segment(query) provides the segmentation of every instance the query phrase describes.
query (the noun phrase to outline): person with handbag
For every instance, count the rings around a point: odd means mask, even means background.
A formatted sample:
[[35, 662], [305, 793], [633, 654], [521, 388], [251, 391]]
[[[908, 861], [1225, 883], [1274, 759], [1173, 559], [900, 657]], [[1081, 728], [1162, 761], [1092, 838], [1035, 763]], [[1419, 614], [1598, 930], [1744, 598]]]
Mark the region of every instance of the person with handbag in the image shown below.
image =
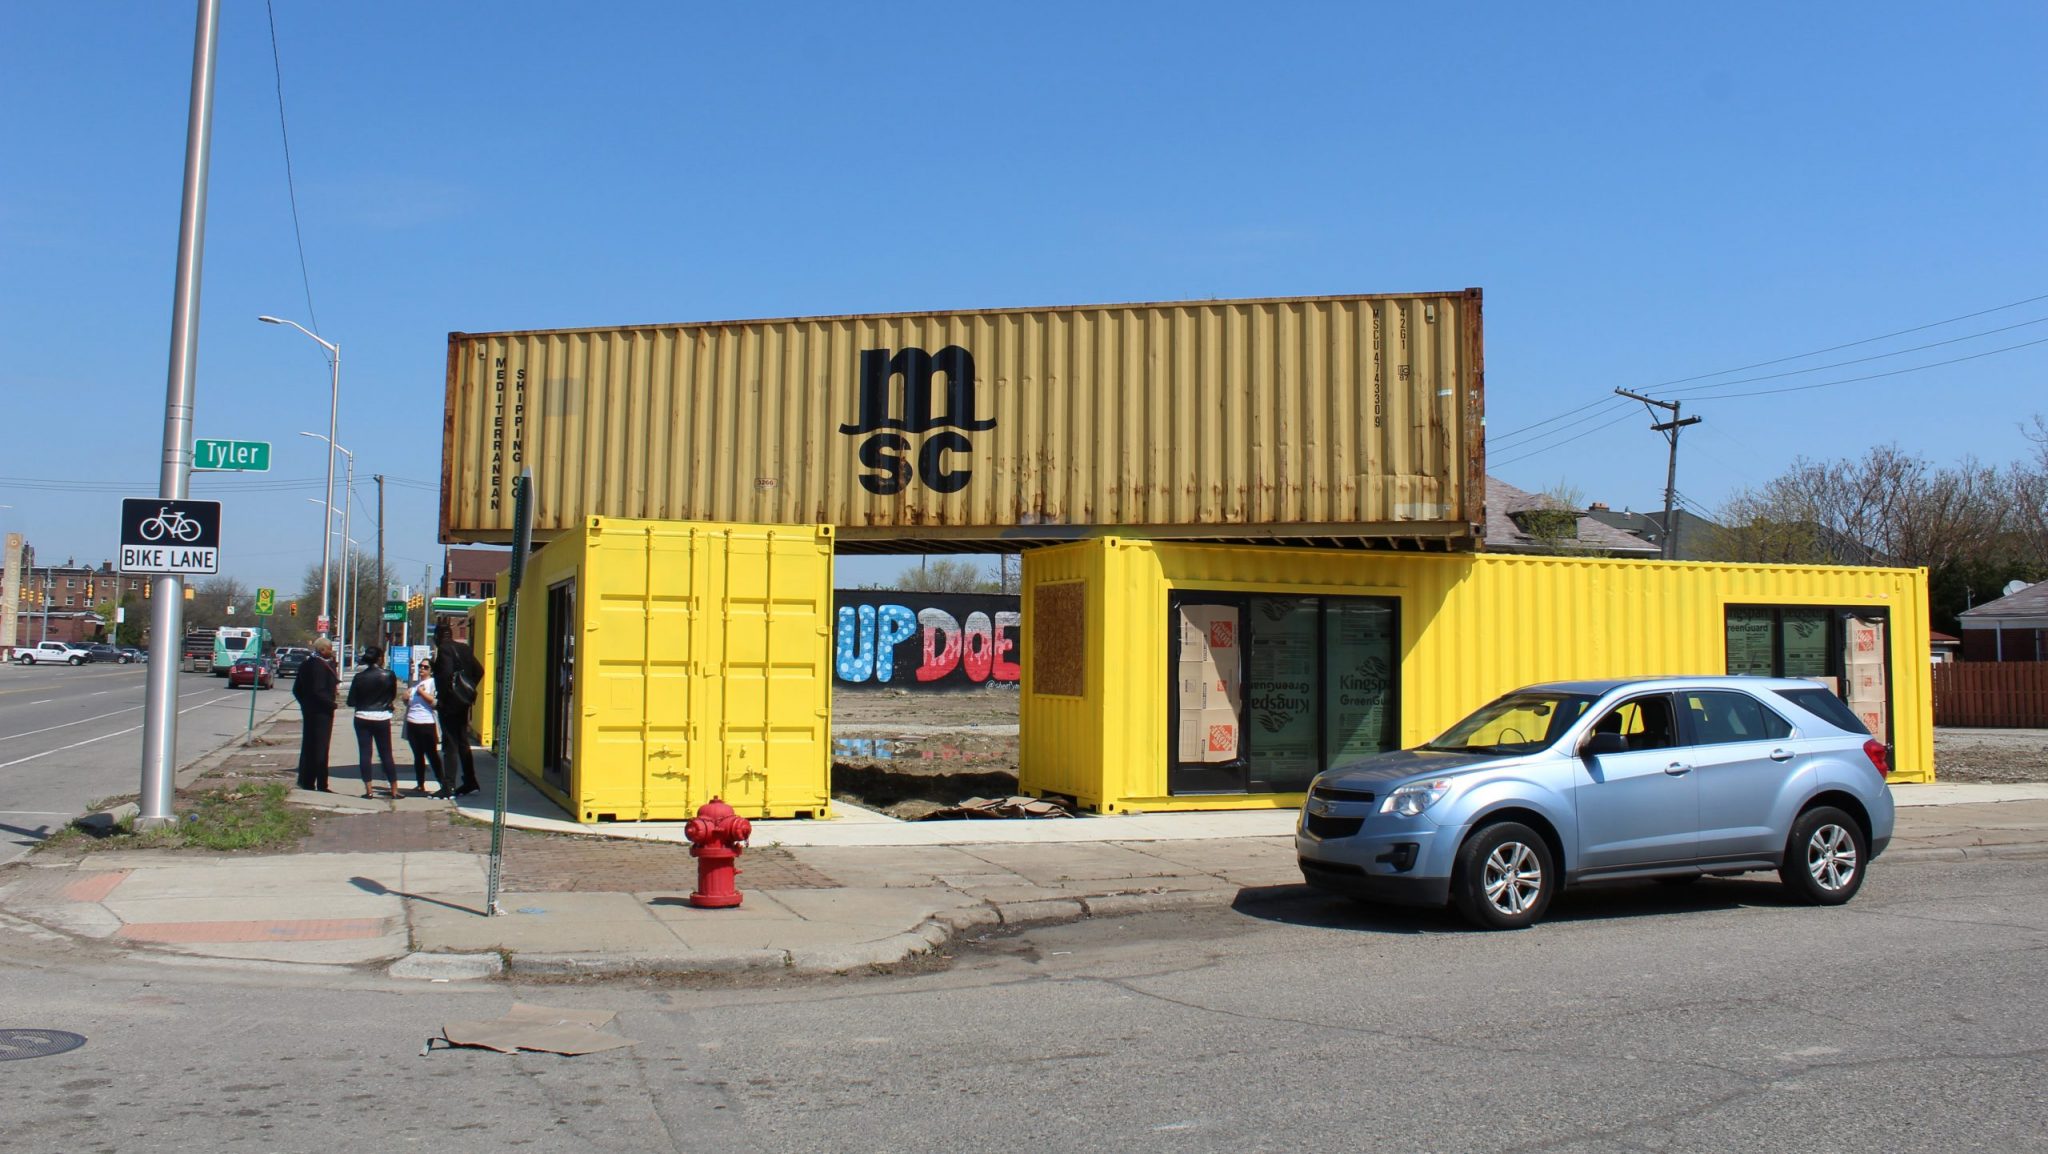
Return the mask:
[[404, 736], [415, 760], [416, 795], [427, 796], [426, 780], [430, 768], [436, 781], [436, 793], [432, 796], [447, 797], [447, 782], [438, 750], [439, 738], [437, 730], [435, 682], [430, 674], [412, 684], [407, 693], [407, 704], [404, 719]]
[[473, 794], [479, 790], [468, 733], [469, 716], [484, 669], [466, 642], [454, 640], [451, 626], [442, 622], [436, 625], [433, 634], [434, 651], [431, 665], [437, 693], [437, 711], [441, 727], [443, 770], [443, 796], [450, 792], [449, 785], [459, 764], [461, 773], [459, 785], [451, 791], [454, 796]]
[[375, 796], [371, 758], [373, 750], [379, 755], [389, 797], [395, 801], [398, 796], [397, 776], [391, 741], [391, 723], [399, 685], [394, 674], [382, 666], [382, 649], [376, 646], [366, 646], [362, 651], [362, 667], [352, 680], [346, 702], [354, 711], [354, 726], [359, 752], [359, 768], [366, 799]]

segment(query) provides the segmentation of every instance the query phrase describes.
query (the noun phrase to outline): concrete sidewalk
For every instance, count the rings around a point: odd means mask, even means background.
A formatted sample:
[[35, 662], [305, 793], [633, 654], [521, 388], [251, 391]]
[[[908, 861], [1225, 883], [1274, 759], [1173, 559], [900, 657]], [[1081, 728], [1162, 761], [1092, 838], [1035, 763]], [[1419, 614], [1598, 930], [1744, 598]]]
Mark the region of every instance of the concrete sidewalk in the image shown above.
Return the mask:
[[[242, 963], [385, 967], [395, 977], [460, 979], [504, 973], [613, 975], [759, 969], [827, 974], [900, 963], [979, 928], [1234, 903], [1246, 889], [1300, 885], [1291, 844], [1293, 811], [1002, 821], [901, 822], [847, 806], [836, 821], [757, 821], [753, 843], [740, 861], [744, 905], [734, 910], [697, 910], [686, 903], [696, 875], [676, 823], [573, 825], [515, 777], [511, 810], [520, 829], [507, 834], [499, 916], [485, 916], [488, 830], [453, 816], [451, 803], [422, 798], [366, 801], [347, 792], [292, 795], [319, 812], [312, 834], [296, 853], [238, 855], [128, 851], [40, 857], [0, 874], [0, 912], [49, 928], [163, 957]], [[2048, 786], [1899, 786], [1897, 833], [1883, 863], [2048, 853]], [[276, 779], [295, 763], [296, 745], [282, 741], [297, 715], [286, 709], [268, 731], [281, 743], [230, 753], [212, 773]], [[336, 737], [335, 789], [354, 787], [353, 738], [344, 723]], [[489, 810], [465, 806], [460, 815], [489, 820]]]

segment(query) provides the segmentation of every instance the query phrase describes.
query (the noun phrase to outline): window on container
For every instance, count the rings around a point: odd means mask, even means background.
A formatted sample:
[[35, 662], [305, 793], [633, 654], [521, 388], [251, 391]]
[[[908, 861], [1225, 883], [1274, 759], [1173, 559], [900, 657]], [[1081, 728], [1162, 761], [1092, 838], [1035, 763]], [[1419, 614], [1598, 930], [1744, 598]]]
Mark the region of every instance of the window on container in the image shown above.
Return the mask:
[[1175, 687], [1170, 734], [1169, 790], [1174, 793], [1223, 792], [1289, 793], [1305, 791], [1315, 774], [1332, 765], [1392, 748], [1396, 742], [1395, 603], [1392, 599], [1278, 595], [1241, 596], [1188, 594], [1174, 597], [1170, 606]]

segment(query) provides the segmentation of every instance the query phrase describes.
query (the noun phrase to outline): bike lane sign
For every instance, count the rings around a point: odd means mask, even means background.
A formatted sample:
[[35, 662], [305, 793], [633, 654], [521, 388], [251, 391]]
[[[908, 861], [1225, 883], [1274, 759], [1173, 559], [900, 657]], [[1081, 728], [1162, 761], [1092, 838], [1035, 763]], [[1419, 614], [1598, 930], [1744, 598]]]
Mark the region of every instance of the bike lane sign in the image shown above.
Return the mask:
[[217, 574], [220, 542], [220, 503], [216, 501], [172, 500], [157, 498], [127, 498], [122, 503], [119, 571], [125, 573]]

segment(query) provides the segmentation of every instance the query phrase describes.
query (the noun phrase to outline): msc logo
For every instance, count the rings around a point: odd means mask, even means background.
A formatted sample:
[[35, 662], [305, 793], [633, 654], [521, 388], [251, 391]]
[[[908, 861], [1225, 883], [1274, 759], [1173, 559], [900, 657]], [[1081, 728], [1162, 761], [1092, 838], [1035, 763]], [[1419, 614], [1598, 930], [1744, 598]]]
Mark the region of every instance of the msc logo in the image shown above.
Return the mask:
[[[920, 348], [862, 350], [857, 422], [840, 425], [841, 433], [863, 438], [857, 451], [859, 462], [870, 471], [857, 479], [864, 488], [878, 495], [895, 495], [916, 481], [939, 493], [956, 493], [971, 480], [971, 469], [949, 467], [945, 454], [972, 452], [972, 442], [963, 434], [995, 428], [996, 420], [975, 418], [975, 367], [971, 353], [957, 346], [946, 346], [933, 355]], [[897, 378], [902, 379], [900, 416], [892, 404]], [[924, 436], [912, 462], [912, 442], [907, 434]], [[944, 374], [944, 393], [935, 395], [935, 378]]]

